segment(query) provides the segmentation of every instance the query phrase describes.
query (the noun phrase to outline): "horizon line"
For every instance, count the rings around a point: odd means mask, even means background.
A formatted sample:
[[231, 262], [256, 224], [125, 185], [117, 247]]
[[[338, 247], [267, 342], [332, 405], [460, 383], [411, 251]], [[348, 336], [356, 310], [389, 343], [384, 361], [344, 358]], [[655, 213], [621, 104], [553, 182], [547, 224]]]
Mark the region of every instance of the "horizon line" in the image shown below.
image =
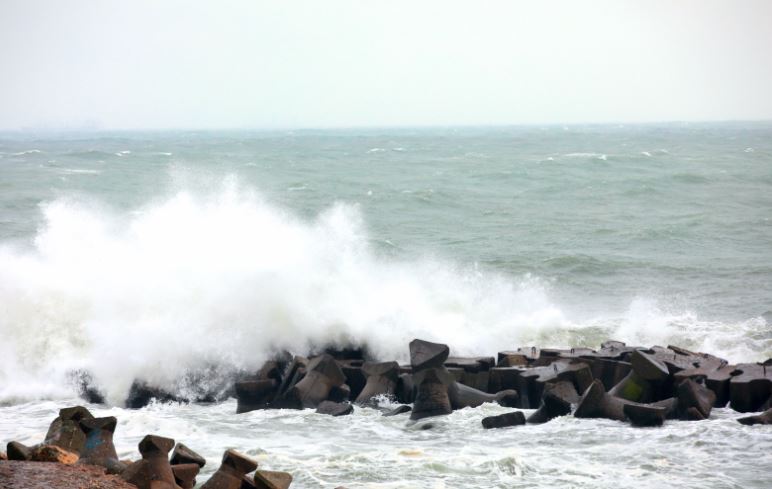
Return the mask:
[[373, 130], [457, 129], [531, 128], [546, 127], [624, 126], [649, 126], [666, 125], [713, 124], [772, 123], [772, 118], [751, 119], [660, 120], [652, 121], [605, 121], [583, 122], [548, 122], [508, 123], [461, 123], [439, 124], [380, 124], [315, 126], [311, 125], [285, 126], [232, 126], [208, 127], [202, 126], [158, 127], [105, 127], [84, 125], [80, 127], [55, 126], [0, 128], [0, 134], [19, 133], [112, 133], [169, 132], [235, 132], [320, 131]]

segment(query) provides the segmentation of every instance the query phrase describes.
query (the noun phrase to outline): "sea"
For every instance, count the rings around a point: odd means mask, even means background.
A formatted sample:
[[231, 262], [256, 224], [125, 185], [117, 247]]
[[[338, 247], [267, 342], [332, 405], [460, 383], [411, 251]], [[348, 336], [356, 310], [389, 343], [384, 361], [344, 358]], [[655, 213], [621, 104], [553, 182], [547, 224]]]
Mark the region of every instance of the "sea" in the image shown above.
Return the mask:
[[208, 458], [199, 483], [216, 469], [224, 449], [233, 448], [256, 458], [262, 468], [292, 472], [294, 488], [662, 488], [772, 488], [772, 429], [739, 425], [736, 412], [722, 407], [704, 422], [669, 422], [660, 428], [634, 428], [621, 422], [562, 417], [542, 425], [483, 431], [481, 418], [509, 410], [490, 403], [432, 420], [433, 429], [399, 416], [383, 418], [379, 409], [358, 407], [352, 416], [335, 418], [304, 410], [256, 411], [237, 415], [235, 399], [212, 404], [156, 403], [134, 411], [121, 406], [136, 378], [185, 395], [241, 371], [253, 371], [278, 350], [302, 354], [329, 346], [362, 346], [376, 358], [408, 362], [408, 342], [416, 338], [448, 344], [453, 355], [490, 355], [520, 347], [597, 347], [608, 338], [640, 346], [673, 345], [714, 354], [733, 362], [756, 362], [772, 357], [772, 122], [234, 131], [0, 132], [0, 442], [39, 443], [60, 408], [78, 403], [72, 372], [88, 372], [107, 398], [106, 405], [87, 405], [96, 414], [118, 417], [115, 443], [121, 457], [138, 458], [137, 442], [150, 432], [179, 440]]

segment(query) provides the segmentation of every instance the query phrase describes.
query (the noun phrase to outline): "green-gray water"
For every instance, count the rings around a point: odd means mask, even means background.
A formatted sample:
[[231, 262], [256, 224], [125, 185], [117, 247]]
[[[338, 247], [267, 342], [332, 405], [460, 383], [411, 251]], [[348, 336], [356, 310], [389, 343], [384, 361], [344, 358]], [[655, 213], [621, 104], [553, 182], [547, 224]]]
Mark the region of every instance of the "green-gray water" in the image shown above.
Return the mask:
[[[55, 411], [52, 403], [17, 404], [25, 400], [70, 397], [65, 372], [78, 368], [89, 369], [114, 403], [120, 403], [134, 377], [177, 388], [180, 372], [210, 366], [254, 368], [275, 348], [299, 349], [329, 341], [366, 343], [381, 356], [406, 358], [408, 340], [417, 337], [448, 343], [459, 354], [489, 354], [518, 346], [595, 346], [608, 337], [645, 345], [673, 343], [738, 360], [763, 360], [772, 354], [772, 269], [772, 124], [766, 123], [256, 132], [180, 132], [41, 135], [3, 134], [0, 140], [0, 395], [9, 415], [40, 416], [26, 427], [3, 423], [2, 437], [34, 437]], [[213, 441], [206, 455], [215, 458], [225, 445], [268, 450], [278, 466], [300, 473], [300, 487], [361, 487], [364, 481], [388, 483], [413, 470], [405, 483], [379, 487], [483, 487], [611, 487], [595, 477], [606, 470], [651, 487], [682, 477], [683, 487], [765, 487], [768, 454], [745, 460], [742, 453], [770, 453], [770, 434], [739, 426], [727, 410], [705, 428], [680, 424], [655, 433], [586, 420], [598, 432], [581, 435], [600, 448], [592, 450], [573, 438], [584, 429], [574, 419], [531, 429], [528, 436], [555, 438], [539, 450], [496, 454], [477, 431], [478, 411], [460, 413], [436, 438], [380, 422], [365, 413], [352, 426], [380, 444], [371, 460], [353, 440], [338, 452], [322, 443], [305, 458], [271, 437], [271, 428], [261, 425], [262, 445], [245, 432], [220, 433], [205, 408], [169, 408], [120, 414], [132, 420], [132, 434], [118, 440], [127, 451], [151, 425], [165, 427], [168, 435]], [[639, 440], [647, 436], [663, 437], [700, 458], [700, 470], [678, 473], [682, 460], [663, 452], [643, 464], [652, 447]], [[323, 438], [342, 427], [306, 414], [288, 415], [280, 424], [314, 423]], [[164, 418], [179, 414], [202, 423], [197, 434]], [[567, 456], [578, 468], [562, 471], [545, 457]], [[451, 456], [445, 452], [466, 435], [471, 450]], [[619, 443], [632, 451], [619, 460], [605, 454]], [[718, 447], [732, 445], [729, 463]], [[733, 472], [710, 473], [726, 462]], [[505, 444], [506, 433], [489, 438]]]

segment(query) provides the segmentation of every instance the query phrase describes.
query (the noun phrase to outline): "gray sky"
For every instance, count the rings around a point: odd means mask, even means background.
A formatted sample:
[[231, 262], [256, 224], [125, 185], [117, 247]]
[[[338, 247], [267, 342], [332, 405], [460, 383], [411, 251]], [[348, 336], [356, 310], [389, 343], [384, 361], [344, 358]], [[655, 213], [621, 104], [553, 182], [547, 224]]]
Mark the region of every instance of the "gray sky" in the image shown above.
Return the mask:
[[689, 120], [772, 119], [772, 0], [678, 1], [400, 1], [172, 1], [0, 0], [0, 129], [35, 128], [233, 128], [487, 124]]

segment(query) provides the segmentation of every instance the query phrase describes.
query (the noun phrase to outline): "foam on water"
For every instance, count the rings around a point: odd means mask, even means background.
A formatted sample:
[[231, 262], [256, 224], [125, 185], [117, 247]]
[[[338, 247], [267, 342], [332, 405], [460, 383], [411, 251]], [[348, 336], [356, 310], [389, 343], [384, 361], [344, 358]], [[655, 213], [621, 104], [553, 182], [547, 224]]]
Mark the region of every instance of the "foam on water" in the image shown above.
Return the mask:
[[401, 260], [381, 255], [372, 245], [357, 206], [340, 203], [328, 208], [311, 220], [304, 220], [265, 201], [255, 190], [243, 189], [230, 179], [210, 193], [181, 192], [120, 214], [95, 201], [59, 199], [42, 206], [44, 219], [30, 250], [4, 243], [0, 248], [0, 358], [0, 398], [6, 402], [73, 395], [66, 381], [67, 373], [79, 369], [89, 370], [112, 404], [122, 402], [134, 378], [175, 390], [186, 389], [180, 380], [184, 373], [213, 367], [215, 371], [258, 368], [268, 355], [280, 349], [301, 353], [326, 344], [362, 344], [379, 357], [406, 360], [408, 342], [415, 337], [448, 343], [456, 354], [494, 354], [498, 350], [533, 344], [544, 346], [595, 346], [608, 337], [645, 345], [673, 342], [742, 360], [765, 358], [772, 346], [771, 338], [754, 336], [765, 320], [758, 318], [734, 325], [704, 321], [687, 311], [661, 311], [655, 301], [632, 297], [629, 310], [580, 321], [571, 319], [551, 297], [550, 287], [533, 276], [514, 277], [432, 258]]

